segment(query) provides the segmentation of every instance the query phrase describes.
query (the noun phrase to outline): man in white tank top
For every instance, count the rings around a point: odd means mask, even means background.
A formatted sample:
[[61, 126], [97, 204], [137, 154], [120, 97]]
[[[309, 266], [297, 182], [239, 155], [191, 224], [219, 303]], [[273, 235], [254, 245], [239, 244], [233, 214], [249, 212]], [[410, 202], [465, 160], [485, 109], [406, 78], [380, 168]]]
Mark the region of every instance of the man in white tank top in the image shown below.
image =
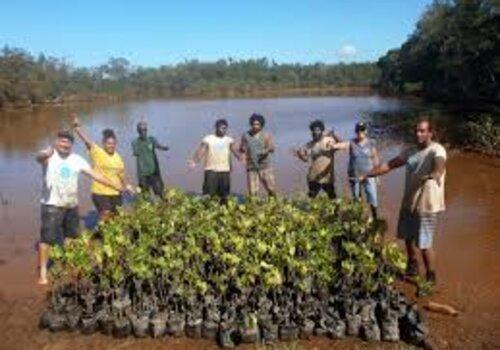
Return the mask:
[[239, 161], [240, 157], [233, 138], [226, 135], [228, 127], [228, 122], [224, 119], [218, 119], [215, 124], [215, 132], [204, 137], [200, 145], [194, 155], [192, 159], [188, 161], [188, 167], [193, 168], [203, 158], [205, 158], [203, 192], [204, 195], [217, 196], [224, 202], [230, 193], [230, 174], [232, 166], [231, 161], [231, 152]]

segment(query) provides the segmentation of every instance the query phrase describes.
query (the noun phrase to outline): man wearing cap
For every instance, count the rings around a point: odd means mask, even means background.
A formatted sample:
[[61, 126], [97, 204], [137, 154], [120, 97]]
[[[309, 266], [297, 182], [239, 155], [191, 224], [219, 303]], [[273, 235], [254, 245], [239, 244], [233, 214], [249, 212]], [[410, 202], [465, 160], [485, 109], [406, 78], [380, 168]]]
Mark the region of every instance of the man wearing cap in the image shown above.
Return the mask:
[[160, 144], [155, 137], [148, 136], [148, 127], [146, 121], [142, 121], [137, 124], [137, 131], [139, 136], [132, 143], [133, 154], [137, 160], [137, 172], [139, 187], [144, 191], [148, 191], [152, 190], [154, 194], [162, 198], [164, 190], [164, 184], [161, 176], [159, 164], [156, 152], [157, 148], [159, 150], [168, 151], [169, 147]]
[[38, 283], [44, 285], [48, 283], [47, 274], [47, 265], [50, 246], [63, 243], [65, 239], [77, 237], [79, 224], [78, 203], [78, 176], [81, 172], [94, 180], [119, 192], [123, 191], [122, 184], [113, 182], [98, 172], [92, 170], [88, 162], [79, 155], [72, 153], [74, 138], [70, 131], [60, 131], [53, 146], [39, 152], [36, 157], [37, 162], [41, 164], [43, 169], [43, 186], [41, 202], [41, 237], [38, 252], [39, 276]]
[[408, 257], [407, 275], [412, 276], [417, 275], [419, 271], [415, 246], [420, 250], [426, 270], [426, 280], [434, 285], [436, 281], [435, 264], [435, 253], [433, 247], [433, 239], [439, 228], [439, 218], [445, 209], [444, 186], [446, 170], [446, 160], [447, 156], [445, 148], [440, 144], [432, 140], [433, 130], [429, 119], [423, 118], [417, 122], [415, 130], [416, 143], [405, 148], [400, 155], [392, 159], [387, 163], [376, 167], [366, 174], [364, 178], [382, 175], [402, 166], [406, 167], [405, 189], [400, 212], [398, 226], [398, 237], [405, 240]]
[[372, 177], [368, 178], [363, 181], [359, 181], [360, 177], [366, 174], [375, 167], [379, 165], [379, 156], [378, 151], [375, 145], [375, 141], [367, 137], [367, 125], [363, 122], [358, 122], [355, 126], [355, 134], [357, 135], [348, 142], [344, 142], [336, 143], [332, 148], [339, 149], [349, 150], [349, 157], [348, 174], [352, 195], [357, 200], [361, 199], [361, 188], [364, 192], [368, 203], [371, 209], [373, 219], [377, 219], [377, 209], [378, 205], [376, 179]]

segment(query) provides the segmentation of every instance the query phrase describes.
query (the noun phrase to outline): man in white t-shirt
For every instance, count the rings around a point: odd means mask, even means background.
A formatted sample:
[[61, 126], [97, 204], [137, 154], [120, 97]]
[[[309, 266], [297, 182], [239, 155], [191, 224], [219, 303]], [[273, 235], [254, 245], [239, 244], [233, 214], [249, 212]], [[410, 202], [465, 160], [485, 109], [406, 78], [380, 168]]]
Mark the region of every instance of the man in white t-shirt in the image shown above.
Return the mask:
[[224, 203], [230, 192], [231, 153], [239, 160], [241, 159], [233, 138], [226, 135], [228, 127], [228, 122], [224, 119], [218, 119], [215, 124], [215, 133], [205, 136], [193, 157], [188, 163], [189, 168], [193, 168], [204, 156], [205, 160], [205, 167], [203, 189], [203, 195], [217, 196], [221, 198]]
[[63, 243], [66, 238], [73, 238], [77, 236], [79, 223], [78, 206], [78, 175], [82, 173], [103, 184], [119, 191], [123, 190], [121, 184], [111, 182], [101, 174], [92, 170], [88, 162], [80, 156], [71, 152], [74, 140], [73, 135], [67, 131], [59, 131], [54, 146], [42, 151], [37, 154], [36, 159], [43, 167], [43, 185], [41, 203], [41, 238], [38, 252], [39, 272], [39, 278], [38, 283], [44, 285], [48, 283], [47, 274], [47, 265], [50, 246]]
[[437, 234], [440, 214], [445, 210], [444, 189], [446, 171], [445, 166], [447, 156], [446, 151], [442, 145], [432, 140], [433, 132], [429, 119], [421, 119], [416, 125], [416, 144], [410, 146], [403, 150], [401, 154], [388, 162], [370, 171], [366, 177], [371, 177], [385, 174], [394, 169], [406, 165], [406, 172], [405, 189], [401, 207], [398, 225], [398, 237], [405, 240], [408, 257], [407, 275], [414, 276], [418, 274], [418, 263], [416, 257], [415, 245], [420, 249], [426, 270], [426, 280], [433, 284], [436, 282], [435, 265], [435, 253], [433, 247], [433, 237]]

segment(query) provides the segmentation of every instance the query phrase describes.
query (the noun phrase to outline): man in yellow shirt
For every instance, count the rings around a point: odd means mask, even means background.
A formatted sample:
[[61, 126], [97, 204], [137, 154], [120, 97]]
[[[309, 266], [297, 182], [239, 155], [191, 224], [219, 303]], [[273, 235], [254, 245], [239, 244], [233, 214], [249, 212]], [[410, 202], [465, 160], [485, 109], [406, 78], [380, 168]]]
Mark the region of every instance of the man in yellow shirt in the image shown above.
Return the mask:
[[[107, 129], [103, 130], [102, 147], [93, 142], [86, 133], [82, 130], [81, 124], [75, 116], [73, 122], [76, 134], [82, 139], [88, 149], [94, 170], [99, 172], [112, 182], [120, 184], [131, 192], [131, 186], [125, 184], [125, 168], [124, 163], [120, 155], [116, 152], [117, 140], [113, 130]], [[114, 189], [94, 181], [91, 186], [92, 200], [99, 214], [99, 219], [104, 220], [117, 212], [117, 207], [122, 205], [122, 198], [120, 193]]]

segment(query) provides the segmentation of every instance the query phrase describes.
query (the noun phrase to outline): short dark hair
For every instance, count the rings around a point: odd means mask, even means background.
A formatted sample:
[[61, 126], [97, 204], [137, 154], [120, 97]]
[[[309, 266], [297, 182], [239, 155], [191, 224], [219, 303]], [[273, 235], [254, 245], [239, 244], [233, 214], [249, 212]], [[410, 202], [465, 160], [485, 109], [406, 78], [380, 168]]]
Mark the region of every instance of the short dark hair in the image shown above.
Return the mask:
[[265, 117], [260, 114], [255, 113], [251, 115], [249, 119], [249, 123], [252, 124], [256, 121], [260, 123], [263, 128], [265, 124]]
[[141, 122], [138, 122], [136, 127], [138, 131], [140, 128], [142, 127], [140, 126], [145, 126], [147, 129], [147, 122], [143, 121], [139, 121]]
[[309, 124], [309, 128], [312, 132], [314, 128], [320, 128], [321, 131], [323, 131], [325, 130], [325, 126], [323, 122], [324, 121], [318, 120], [314, 120]]
[[107, 128], [102, 131], [102, 134], [103, 140], [107, 140], [107, 139], [111, 138], [116, 140], [116, 136], [114, 130]]
[[433, 131], [434, 127], [433, 123], [432, 122], [430, 117], [426, 116], [422, 116], [418, 118], [416, 125], [418, 125], [422, 123], [427, 123], [429, 132], [430, 131]]
[[228, 124], [228, 123], [226, 119], [222, 118], [217, 120], [216, 119], [215, 126], [217, 128], [221, 126], [221, 125], [225, 125], [227, 128]]
[[60, 130], [57, 134], [57, 138], [61, 138], [69, 140], [72, 143], [74, 143], [74, 137], [71, 131], [67, 130]]

